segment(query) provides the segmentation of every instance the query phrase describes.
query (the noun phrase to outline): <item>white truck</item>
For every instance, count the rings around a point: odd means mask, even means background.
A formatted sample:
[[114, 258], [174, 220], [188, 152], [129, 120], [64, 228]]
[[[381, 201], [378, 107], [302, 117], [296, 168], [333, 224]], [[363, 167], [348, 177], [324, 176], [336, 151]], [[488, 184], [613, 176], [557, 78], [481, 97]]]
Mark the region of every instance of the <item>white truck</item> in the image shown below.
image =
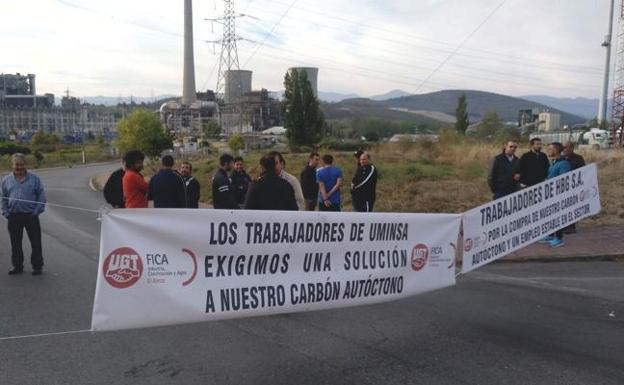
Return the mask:
[[530, 134], [530, 138], [540, 138], [544, 144], [555, 142], [565, 143], [569, 141], [575, 144], [576, 147], [582, 149], [589, 149], [596, 150], [609, 148], [611, 141], [609, 131], [597, 128], [592, 128], [584, 130], [570, 130], [546, 132], [536, 132]]

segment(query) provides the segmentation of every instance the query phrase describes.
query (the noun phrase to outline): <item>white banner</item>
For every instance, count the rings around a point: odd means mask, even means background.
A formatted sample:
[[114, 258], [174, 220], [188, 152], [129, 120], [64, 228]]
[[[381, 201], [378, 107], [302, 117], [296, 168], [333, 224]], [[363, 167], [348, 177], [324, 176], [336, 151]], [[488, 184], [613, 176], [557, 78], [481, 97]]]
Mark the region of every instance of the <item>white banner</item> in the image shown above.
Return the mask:
[[592, 164], [519, 191], [466, 212], [463, 219], [464, 241], [463, 272], [468, 272], [518, 250], [576, 222], [601, 212], [597, 175], [597, 166]]
[[462, 215], [447, 214], [344, 213], [154, 209], [124, 209], [103, 214], [99, 266], [91, 330], [109, 330], [155, 326], [363, 305], [393, 300], [450, 286], [455, 283], [455, 247]]

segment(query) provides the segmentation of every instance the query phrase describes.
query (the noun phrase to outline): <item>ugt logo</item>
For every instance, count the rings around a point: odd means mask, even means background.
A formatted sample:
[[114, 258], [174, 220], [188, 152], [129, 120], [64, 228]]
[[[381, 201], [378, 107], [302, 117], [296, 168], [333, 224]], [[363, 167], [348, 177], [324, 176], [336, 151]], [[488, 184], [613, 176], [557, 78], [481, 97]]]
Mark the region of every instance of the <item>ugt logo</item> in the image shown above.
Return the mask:
[[137, 252], [131, 248], [123, 247], [115, 250], [106, 257], [103, 267], [103, 273], [106, 280], [113, 287], [121, 289], [130, 287], [136, 283], [140, 278], [143, 272], [143, 264], [141, 258]]
[[420, 271], [426, 264], [428, 259], [429, 251], [428, 247], [425, 244], [419, 243], [413, 249], [411, 257], [411, 266], [414, 271]]

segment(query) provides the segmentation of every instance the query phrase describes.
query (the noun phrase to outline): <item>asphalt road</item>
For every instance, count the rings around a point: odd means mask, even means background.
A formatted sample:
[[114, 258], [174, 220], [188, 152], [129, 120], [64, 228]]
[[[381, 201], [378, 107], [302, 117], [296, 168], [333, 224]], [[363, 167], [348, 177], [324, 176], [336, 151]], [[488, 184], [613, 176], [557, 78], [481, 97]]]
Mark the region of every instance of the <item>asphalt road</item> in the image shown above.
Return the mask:
[[[624, 384], [624, 262], [595, 262], [490, 265], [460, 278], [456, 287], [391, 303], [356, 308], [118, 332], [70, 334], [13, 339], [3, 337], [89, 329], [95, 283], [99, 233], [98, 214], [50, 207], [43, 216], [45, 269], [43, 276], [7, 276], [10, 260], [6, 222], [0, 221], [0, 370], [0, 384], [354, 384]], [[115, 165], [41, 171], [50, 202], [98, 210], [103, 203], [100, 193], [89, 190], [88, 177]]]

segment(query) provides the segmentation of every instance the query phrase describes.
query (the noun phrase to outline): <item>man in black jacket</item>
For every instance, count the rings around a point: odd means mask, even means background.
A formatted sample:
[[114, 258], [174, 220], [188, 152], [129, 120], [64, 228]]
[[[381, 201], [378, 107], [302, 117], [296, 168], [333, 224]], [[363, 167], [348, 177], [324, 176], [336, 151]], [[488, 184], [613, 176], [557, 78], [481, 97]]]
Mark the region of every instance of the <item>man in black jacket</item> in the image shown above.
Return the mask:
[[352, 202], [354, 210], [360, 212], [371, 212], [375, 203], [376, 195], [377, 171], [375, 166], [370, 163], [370, 157], [368, 153], [362, 152], [359, 159], [359, 165], [352, 180], [351, 187]]
[[550, 164], [547, 156], [542, 151], [542, 142], [540, 138], [534, 138], [530, 140], [530, 150], [521, 156], [519, 165], [520, 181], [523, 186], [532, 186], [537, 184], [543, 182], [546, 178]]
[[[563, 158], [567, 160], [571, 166], [571, 170], [575, 170], [582, 167], [586, 165], [584, 158], [580, 155], [574, 152], [574, 144], [568, 141], [564, 144], [563, 149]], [[576, 223], [574, 223], [569, 226], [563, 229], [563, 233], [570, 234], [576, 233]]]
[[563, 149], [563, 158], [567, 160], [570, 164], [572, 171], [582, 167], [586, 165], [584, 158], [580, 155], [574, 152], [574, 144], [568, 141], [564, 144]]
[[514, 155], [518, 145], [512, 141], [508, 141], [505, 146], [503, 152], [494, 158], [488, 177], [488, 184], [493, 194], [493, 198], [494, 200], [513, 193], [518, 190], [518, 183], [520, 179], [519, 168], [519, 159]]
[[300, 181], [305, 202], [305, 207], [306, 211], [315, 211], [318, 199], [319, 187], [316, 178], [316, 170], [320, 161], [320, 157], [318, 153], [314, 152], [309, 155], [308, 162], [300, 174]]
[[186, 199], [184, 183], [180, 174], [173, 170], [174, 160], [172, 156], [166, 155], [161, 160], [162, 166], [161, 170], [150, 179], [148, 191], [148, 200], [154, 200], [154, 208], [186, 208]]
[[[109, 177], [104, 187], [103, 192], [106, 202], [110, 204], [114, 208], [124, 208], [123, 183], [122, 185], [123, 178], [125, 171], [122, 165], [122, 167], [113, 172]], [[125, 162], [125, 158], [122, 161], [123, 164]]]
[[184, 183], [186, 196], [186, 208], [199, 208], [200, 190], [200, 185], [196, 178], [192, 177], [192, 167], [191, 162], [183, 161], [180, 166], [179, 172], [181, 176]]
[[231, 180], [228, 174], [232, 168], [234, 158], [228, 154], [221, 155], [219, 160], [220, 168], [215, 173], [212, 179], [212, 183], [213, 207], [216, 209], [238, 209], [239, 207], [236, 202], [235, 195], [231, 184]]
[[234, 193], [237, 204], [239, 208], [243, 208], [249, 186], [251, 183], [251, 178], [246, 172], [244, 168], [244, 161], [242, 157], [236, 157], [234, 160], [233, 170], [231, 176], [231, 183]]
[[245, 205], [245, 209], [254, 210], [281, 210], [298, 211], [298, 206], [295, 197], [294, 190], [288, 181], [278, 176], [276, 172], [276, 157], [267, 155], [261, 158], [260, 163], [262, 170], [262, 176], [256, 181], [252, 183], [249, 189]]

